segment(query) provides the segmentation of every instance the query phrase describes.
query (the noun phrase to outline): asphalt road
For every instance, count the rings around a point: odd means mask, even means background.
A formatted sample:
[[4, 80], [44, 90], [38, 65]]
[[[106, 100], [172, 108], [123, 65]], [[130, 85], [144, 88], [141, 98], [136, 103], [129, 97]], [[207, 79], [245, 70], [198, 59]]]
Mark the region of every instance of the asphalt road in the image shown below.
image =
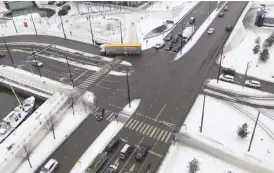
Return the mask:
[[[180, 126], [184, 121], [190, 108], [199, 92], [205, 78], [213, 63], [216, 56], [222, 45], [229, 35], [225, 30], [225, 26], [229, 24], [234, 24], [241, 13], [247, 2], [228, 2], [229, 9], [223, 18], [216, 18], [210, 26], [215, 28], [214, 34], [209, 35], [205, 32], [195, 46], [180, 60], [173, 63], [170, 62], [175, 55], [174, 53], [150, 49], [143, 52], [142, 58], [134, 57], [126, 58], [134, 65], [135, 71], [130, 77], [131, 98], [142, 98], [141, 103], [137, 111], [132, 117], [130, 123], [120, 131], [118, 135], [126, 142], [135, 145], [142, 143], [146, 143], [152, 145], [152, 150], [146, 160], [141, 163], [134, 161], [134, 151], [129, 159], [124, 162], [119, 160], [119, 171], [127, 171], [134, 166], [134, 172], [155, 172], [167, 151], [171, 143], [171, 131], [168, 127], [159, 125], [159, 121], [162, 120]], [[63, 173], [67, 173], [73, 166], [86, 149], [107, 125], [107, 120], [99, 123], [90, 117], [76, 131], [51, 157], [56, 158], [60, 163], [60, 169], [56, 172]], [[92, 91], [99, 97], [99, 105], [115, 111], [124, 106], [127, 102], [126, 83], [125, 77], [107, 76], [91, 87]], [[58, 38], [42, 36], [21, 36], [7, 38], [8, 41], [34, 41], [46, 43], [52, 43], [96, 54], [100, 50], [96, 47], [72, 41], [67, 41]], [[117, 160], [119, 153], [117, 149], [114, 154], [110, 155], [108, 162], [105, 166], [112, 164]], [[91, 136], [85, 137], [86, 132]], [[141, 124], [143, 128], [138, 128]], [[79, 142], [76, 146], [77, 140]]]

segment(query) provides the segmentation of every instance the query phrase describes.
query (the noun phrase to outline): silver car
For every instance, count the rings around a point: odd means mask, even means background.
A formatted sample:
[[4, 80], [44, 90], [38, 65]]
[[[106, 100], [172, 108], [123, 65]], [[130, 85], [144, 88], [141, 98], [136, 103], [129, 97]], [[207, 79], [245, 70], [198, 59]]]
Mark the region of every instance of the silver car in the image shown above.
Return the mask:
[[52, 159], [51, 158], [41, 170], [40, 173], [53, 173], [55, 169], [56, 170], [58, 167], [58, 162], [56, 160]]
[[209, 27], [208, 34], [212, 34], [214, 32], [214, 28], [210, 28]]
[[32, 62], [31, 62], [33, 66], [42, 67], [43, 65], [44, 64], [40, 61], [33, 60]]

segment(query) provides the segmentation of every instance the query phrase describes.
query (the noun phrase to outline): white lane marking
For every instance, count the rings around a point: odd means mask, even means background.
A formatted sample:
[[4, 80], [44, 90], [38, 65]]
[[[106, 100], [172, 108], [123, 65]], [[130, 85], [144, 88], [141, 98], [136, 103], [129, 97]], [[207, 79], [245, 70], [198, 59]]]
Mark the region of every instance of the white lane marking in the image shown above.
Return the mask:
[[100, 87], [108, 90], [112, 88], [104, 87], [99, 85], [98, 87]]
[[87, 131], [85, 134], [85, 137], [88, 133]]
[[168, 132], [169, 131], [165, 131], [165, 132], [161, 140], [162, 142], [164, 140]]
[[128, 126], [131, 122], [133, 119], [130, 119], [126, 125], [125, 127], [129, 127]]
[[165, 130], [162, 130], [159, 135], [157, 139], [158, 140], [159, 140], [161, 136], [164, 131]]
[[137, 121], [135, 125], [133, 126], [131, 130], [134, 130], [139, 123], [141, 121]]
[[145, 129], [142, 134], [145, 134], [149, 127], [150, 127], [149, 123]]
[[166, 103], [162, 108], [161, 110], [155, 119], [154, 122], [158, 120], [157, 119], [160, 115], [166, 106]]
[[133, 125], [138, 121], [136, 120], [134, 120], [128, 128], [131, 129]]
[[[130, 161], [133, 155], [137, 149], [137, 147], [136, 147], [133, 152], [132, 152], [130, 156], [127, 160], [123, 167], [122, 168], [119, 173], [121, 173], [129, 161], [129, 159]], [[143, 136], [142, 138], [138, 144], [138, 147], [140, 145], [144, 138]]]
[[147, 125], [148, 124], [144, 124], [139, 132], [142, 133], [143, 130]]
[[165, 143], [167, 143], [172, 133], [170, 131], [168, 135], [166, 138]]
[[158, 127], [154, 127], [154, 128], [151, 134], [150, 135], [151, 138], [154, 134], [157, 128]]
[[153, 128], [153, 126], [151, 126], [147, 132], [146, 135], [148, 136]]
[[138, 131], [142, 125], [143, 123], [142, 121], [138, 126], [135, 131], [138, 132]]

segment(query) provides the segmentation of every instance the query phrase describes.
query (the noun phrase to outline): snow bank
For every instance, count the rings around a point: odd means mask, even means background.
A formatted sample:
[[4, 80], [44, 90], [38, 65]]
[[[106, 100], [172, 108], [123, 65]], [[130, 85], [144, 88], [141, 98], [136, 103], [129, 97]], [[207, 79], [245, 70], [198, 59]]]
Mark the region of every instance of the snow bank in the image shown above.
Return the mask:
[[70, 172], [71, 173], [80, 173], [84, 172], [94, 158], [101, 152], [102, 152], [108, 143], [119, 131], [123, 126], [123, 124], [118, 122], [112, 121], [96, 139], [92, 144], [85, 152], [74, 166]]
[[174, 61], [176, 61], [183, 57], [197, 42], [204, 33], [206, 30], [210, 25], [218, 14], [226, 4], [228, 2], [224, 3], [222, 7], [218, 10], [214, 10], [201, 26], [199, 28], [196, 32], [191, 38], [184, 46], [180, 52], [179, 50], [180, 54], [179, 52], [174, 59]]
[[128, 103], [124, 108], [123, 108], [121, 112], [125, 114], [130, 115], [134, 114], [134, 113], [138, 107], [141, 101], [141, 99], [135, 99], [130, 102], [130, 107]]

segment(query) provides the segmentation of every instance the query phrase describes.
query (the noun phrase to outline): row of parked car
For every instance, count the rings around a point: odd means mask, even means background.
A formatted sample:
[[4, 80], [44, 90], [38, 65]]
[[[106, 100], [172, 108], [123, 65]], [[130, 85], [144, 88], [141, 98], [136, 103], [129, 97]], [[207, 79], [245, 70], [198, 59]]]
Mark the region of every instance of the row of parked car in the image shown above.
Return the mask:
[[[219, 79], [226, 82], [234, 83], [234, 78], [236, 71], [233, 69], [228, 68], [228, 69], [223, 70], [223, 74], [220, 75]], [[245, 82], [245, 86], [252, 87], [250, 88], [260, 89], [261, 87], [261, 85], [259, 81], [253, 80], [246, 80]]]

